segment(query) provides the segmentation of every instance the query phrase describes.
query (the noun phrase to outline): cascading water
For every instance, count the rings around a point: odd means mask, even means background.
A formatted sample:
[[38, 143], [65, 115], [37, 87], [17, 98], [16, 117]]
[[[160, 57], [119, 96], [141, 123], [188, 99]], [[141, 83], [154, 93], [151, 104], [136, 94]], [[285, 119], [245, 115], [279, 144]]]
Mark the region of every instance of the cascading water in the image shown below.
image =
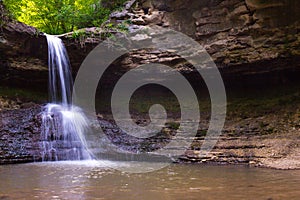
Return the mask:
[[[51, 98], [51, 102], [56, 103], [61, 103], [65, 106], [70, 105], [71, 101], [71, 91], [73, 83], [72, 78], [69, 61], [66, 50], [64, 46], [62, 40], [57, 37], [50, 35], [46, 35], [48, 44], [48, 55], [49, 77], [49, 89]], [[58, 101], [60, 95], [62, 101]]]
[[41, 136], [43, 153], [42, 151], [42, 161], [76, 160], [91, 159], [91, 157], [86, 144], [84, 134], [88, 129], [88, 123], [86, 118], [81, 109], [71, 104], [72, 87], [73, 83], [71, 73], [69, 61], [66, 50], [61, 40], [57, 37], [49, 35], [46, 35], [48, 44], [49, 64], [49, 90], [51, 99], [51, 103], [44, 106], [42, 113], [42, 129]]

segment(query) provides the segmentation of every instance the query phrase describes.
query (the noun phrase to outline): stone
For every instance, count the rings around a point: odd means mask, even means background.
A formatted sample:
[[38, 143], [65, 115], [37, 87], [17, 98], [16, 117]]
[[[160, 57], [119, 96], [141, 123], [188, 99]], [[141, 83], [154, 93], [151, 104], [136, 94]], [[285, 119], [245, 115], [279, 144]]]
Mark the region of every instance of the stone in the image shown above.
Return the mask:
[[143, 19], [141, 17], [139, 18], [133, 19], [130, 21], [134, 24], [139, 25], [144, 25], [147, 23], [143, 20], [145, 19]]
[[[0, 139], [2, 145], [0, 149], [0, 164], [2, 164], [32, 162], [35, 160], [39, 161], [41, 158], [41, 152], [39, 144], [40, 136], [41, 118], [39, 114], [41, 111], [41, 107], [35, 104], [25, 109], [9, 110], [0, 112]], [[22, 141], [22, 144], [19, 142]]]
[[124, 20], [130, 18], [130, 15], [127, 10], [124, 10], [120, 12], [115, 12], [110, 15], [110, 18], [113, 19]]
[[154, 12], [150, 12], [152, 13], [148, 15], [144, 15], [143, 18], [146, 24], [162, 24], [163, 17], [163, 15], [164, 17], [163, 12], [157, 11], [152, 11]]
[[254, 161], [249, 161], [249, 165], [255, 165], [258, 164]]
[[130, 38], [134, 41], [141, 41], [150, 40], [151, 38], [149, 35], [145, 34], [137, 34], [134, 36]]

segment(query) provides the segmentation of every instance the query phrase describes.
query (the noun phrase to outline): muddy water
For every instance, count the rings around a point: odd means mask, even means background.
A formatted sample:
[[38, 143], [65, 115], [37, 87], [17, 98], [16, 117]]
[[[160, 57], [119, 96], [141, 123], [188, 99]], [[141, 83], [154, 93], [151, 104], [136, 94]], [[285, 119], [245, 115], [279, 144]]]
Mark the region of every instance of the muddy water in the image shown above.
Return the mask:
[[300, 171], [284, 171], [243, 167], [239, 166], [216, 166], [184, 165], [174, 164], [160, 170], [153, 172], [141, 174], [132, 174], [115, 170], [110, 167], [123, 165], [130, 166], [130, 163], [125, 163], [105, 161], [97, 162], [81, 162], [74, 162], [36, 163], [30, 164], [0, 166], [0, 199], [77, 199], [88, 199], [129, 200], [133, 199], [146, 200], [164, 200], [175, 199], [179, 200], [184, 199], [190, 200], [207, 199], [263, 199], [267, 200], [286, 199], [300, 199]]

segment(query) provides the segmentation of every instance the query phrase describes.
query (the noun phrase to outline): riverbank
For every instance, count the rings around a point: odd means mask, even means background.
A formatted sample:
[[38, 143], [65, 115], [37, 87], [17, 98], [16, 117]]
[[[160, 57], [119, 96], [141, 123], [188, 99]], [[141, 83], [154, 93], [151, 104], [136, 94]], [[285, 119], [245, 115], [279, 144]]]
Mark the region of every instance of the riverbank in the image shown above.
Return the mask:
[[[243, 95], [228, 94], [228, 108], [227, 117], [222, 134], [218, 140], [217, 144], [207, 157], [199, 157], [201, 145], [205, 137], [210, 116], [209, 111], [210, 105], [206, 98], [200, 99], [201, 119], [198, 132], [190, 148], [184, 155], [179, 158], [178, 162], [183, 163], [197, 163], [236, 164], [240, 164], [258, 167], [264, 167], [278, 169], [300, 169], [300, 149], [299, 145], [300, 135], [300, 95], [298, 87], [291, 87], [287, 88], [278, 88], [275, 90], [261, 91], [261, 95], [257, 96], [254, 91]], [[40, 136], [40, 125], [41, 121], [40, 114], [42, 102], [46, 102], [46, 96], [41, 96], [35, 92], [27, 93], [24, 89], [21, 96], [28, 98], [19, 98], [21, 90], [11, 88], [10, 92], [3, 90], [1, 96], [0, 127], [0, 138], [1, 142], [0, 151], [0, 164], [20, 163], [37, 161], [41, 161], [39, 144]], [[153, 94], [150, 99], [142, 92], [140, 94], [136, 94], [133, 98], [131, 107], [135, 121], [141, 125], [149, 123], [149, 118], [147, 114], [149, 105], [154, 102], [165, 104], [170, 114], [166, 128], [161, 132], [166, 133], [174, 133], [178, 127], [179, 115], [178, 108], [172, 98], [161, 93]], [[140, 145], [141, 141], [137, 140], [130, 140], [128, 136], [120, 131], [113, 125], [106, 126], [105, 132], [113, 142], [119, 147], [133, 152], [151, 143], [150, 141], [143, 141], [143, 145]], [[98, 110], [101, 115], [101, 120], [102, 124], [111, 124], [112, 120], [110, 115], [105, 109], [110, 107], [102, 101], [99, 102]], [[161, 137], [156, 142], [158, 147], [169, 139]]]
[[180, 162], [197, 163], [214, 163], [224, 165], [234, 165], [239, 164], [252, 166], [256, 167], [260, 167], [276, 169], [300, 169], [299, 149], [299, 145], [297, 141], [300, 135], [297, 133], [299, 135], [292, 135], [285, 137], [280, 136], [276, 135], [272, 136], [255, 136], [250, 138], [246, 136], [235, 137], [223, 135], [224, 136], [220, 137], [218, 142], [214, 149], [210, 152], [209, 156], [203, 158], [199, 156], [199, 151], [195, 150], [191, 150], [187, 151], [185, 155], [180, 158]]
[[[299, 31], [298, 2], [277, 4], [238, 0], [209, 3], [191, 0], [192, 4], [185, 1], [161, 1], [148, 0], [144, 1], [131, 1], [125, 10], [112, 14], [106, 28], [89, 28], [67, 34], [61, 36], [66, 45], [72, 66], [74, 79], [82, 62], [93, 48], [109, 35], [102, 37], [110, 27], [121, 25], [126, 33], [153, 25], [171, 28], [192, 37], [207, 50], [217, 65], [223, 78], [228, 98], [226, 123], [219, 141], [210, 155], [204, 158], [198, 155], [207, 131], [210, 117], [210, 103], [205, 84], [193, 67], [183, 59], [167, 51], [144, 49], [133, 51], [117, 59], [104, 74], [99, 83], [96, 96], [96, 108], [102, 123], [106, 126], [107, 135], [120, 148], [135, 152], [141, 150], [145, 151], [161, 147], [174, 136], [179, 126], [180, 110], [178, 102], [170, 92], [146, 89], [140, 93], [135, 93], [130, 106], [131, 114], [138, 125], [149, 124], [148, 112], [151, 105], [158, 103], [162, 104], [168, 112], [168, 124], [161, 132], [161, 136], [154, 140], [154, 147], [151, 147], [152, 142], [131, 138], [112, 124], [110, 91], [105, 91], [114, 87], [116, 82], [128, 71], [144, 63], [157, 63], [172, 66], [184, 75], [198, 93], [201, 116], [198, 133], [190, 149], [180, 158], [178, 162], [197, 163], [240, 164], [281, 169], [299, 169], [300, 111], [300, 90], [299, 86], [300, 62], [299, 52], [300, 40]], [[8, 16], [1, 16], [0, 35], [0, 111], [0, 164], [41, 161], [40, 136], [41, 106], [48, 101], [47, 92], [48, 75], [47, 66], [47, 45], [45, 36], [34, 28], [9, 19]], [[289, 19], [282, 14], [290, 15]]]

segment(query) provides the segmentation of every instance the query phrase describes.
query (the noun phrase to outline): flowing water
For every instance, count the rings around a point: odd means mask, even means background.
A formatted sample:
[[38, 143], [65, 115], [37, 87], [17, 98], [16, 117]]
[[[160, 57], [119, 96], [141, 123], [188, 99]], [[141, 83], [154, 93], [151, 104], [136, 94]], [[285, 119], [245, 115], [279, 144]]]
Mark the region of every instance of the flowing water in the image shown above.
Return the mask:
[[247, 199], [251, 200], [255, 199], [270, 200], [285, 199], [292, 200], [300, 199], [300, 171], [286, 171], [266, 169], [251, 168], [240, 166], [228, 166], [188, 165], [173, 164], [163, 169], [149, 173], [139, 174], [131, 174], [114, 170], [109, 167], [118, 166], [130, 167], [134, 163], [103, 161], [64, 161], [62, 162], [51, 162], [0, 166], [0, 199], [64, 199], [77, 200], [81, 199], [130, 200], [136, 199], [143, 200], [174, 200], [225, 199], [236, 200]]
[[49, 90], [52, 103], [61, 103], [65, 106], [71, 105], [71, 97], [72, 93], [73, 81], [71, 73], [70, 64], [67, 52], [61, 39], [57, 37], [50, 35], [46, 35], [48, 46], [48, 56], [49, 78]]
[[74, 160], [90, 159], [91, 157], [86, 147], [86, 142], [84, 136], [85, 132], [88, 131], [88, 121], [80, 108], [76, 107], [71, 104], [71, 99], [73, 82], [71, 72], [69, 61], [66, 50], [61, 39], [50, 35], [46, 35], [48, 43], [49, 77], [49, 91], [52, 102], [44, 106], [42, 114], [42, 131], [41, 136], [43, 153], [42, 151], [42, 157], [43, 161]]

